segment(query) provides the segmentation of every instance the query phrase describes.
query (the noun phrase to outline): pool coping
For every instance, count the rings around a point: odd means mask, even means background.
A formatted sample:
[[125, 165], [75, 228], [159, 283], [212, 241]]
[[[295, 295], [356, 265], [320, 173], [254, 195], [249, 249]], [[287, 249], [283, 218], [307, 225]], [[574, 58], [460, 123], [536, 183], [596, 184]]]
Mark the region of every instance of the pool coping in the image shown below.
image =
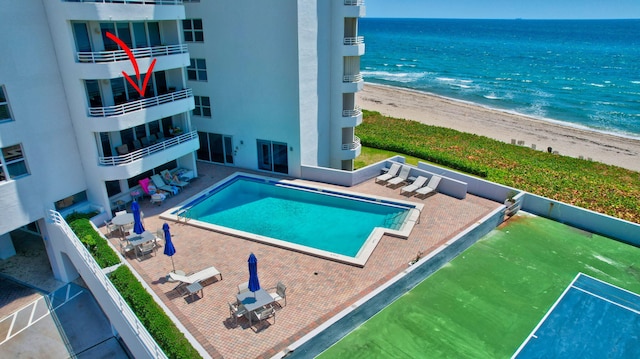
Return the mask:
[[[160, 214], [160, 218], [174, 221], [178, 223], [185, 223], [196, 227], [262, 243], [355, 266], [364, 267], [367, 261], [384, 235], [388, 235], [404, 239], [408, 238], [415, 225], [420, 222], [420, 215], [424, 205], [419, 203], [399, 200], [373, 195], [364, 195], [360, 193], [309, 184], [301, 185], [294, 180], [290, 180], [239, 172], [235, 172]], [[281, 184], [301, 190], [310, 191], [326, 195], [347, 197], [354, 200], [374, 202], [383, 205], [393, 205], [407, 208], [409, 212], [400, 229], [396, 230], [380, 227], [375, 227], [364, 242], [356, 256], [352, 257], [260, 235], [208, 223], [188, 218], [185, 213], [184, 207], [191, 206], [228, 183], [238, 177], [243, 177], [261, 180], [274, 184]]]

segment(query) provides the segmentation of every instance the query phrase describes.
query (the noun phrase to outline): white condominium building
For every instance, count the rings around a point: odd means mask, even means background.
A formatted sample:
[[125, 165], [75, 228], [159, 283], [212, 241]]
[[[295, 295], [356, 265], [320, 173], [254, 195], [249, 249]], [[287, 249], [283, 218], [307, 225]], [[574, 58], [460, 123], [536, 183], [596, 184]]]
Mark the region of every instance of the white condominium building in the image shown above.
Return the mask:
[[197, 177], [196, 160], [300, 177], [303, 166], [353, 170], [353, 159], [360, 154], [360, 142], [353, 131], [363, 118], [354, 96], [363, 86], [359, 59], [364, 53], [364, 40], [358, 33], [358, 20], [365, 12], [362, 0], [283, 0], [279, 1], [183, 0], [0, 0], [0, 40], [3, 50], [0, 65], [0, 260], [15, 255], [11, 232], [25, 229], [42, 235], [55, 276], [63, 281], [73, 279], [74, 272], [65, 258], [46, 240], [48, 211], [54, 209], [64, 214], [90, 207], [104, 212], [107, 219], [116, 207], [131, 200], [140, 190], [139, 181], [166, 170]]

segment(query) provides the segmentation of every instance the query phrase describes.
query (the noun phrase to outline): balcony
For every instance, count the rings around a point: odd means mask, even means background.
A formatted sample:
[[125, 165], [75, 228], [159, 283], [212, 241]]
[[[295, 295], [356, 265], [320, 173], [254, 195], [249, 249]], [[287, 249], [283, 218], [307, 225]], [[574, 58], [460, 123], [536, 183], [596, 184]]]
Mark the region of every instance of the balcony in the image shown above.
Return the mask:
[[358, 73], [356, 74], [348, 75], [344, 75], [342, 80], [343, 84], [342, 89], [343, 93], [354, 93], [362, 90], [363, 84], [364, 83], [362, 73]]
[[365, 17], [365, 0], [344, 0], [344, 4], [342, 12], [344, 17]]
[[168, 20], [177, 21], [185, 19], [185, 12], [182, 0], [62, 0], [58, 13], [66, 19], [82, 20], [89, 21], [149, 21], [150, 18], [156, 21]]
[[354, 159], [360, 154], [361, 150], [361, 142], [360, 137], [354, 136], [353, 142], [349, 143], [343, 143], [342, 146], [341, 156], [341, 160], [347, 160]]
[[[124, 50], [118, 50], [114, 51], [84, 52], [77, 52], [77, 58], [78, 62], [85, 63], [104, 63], [120, 61], [129, 61], [129, 58], [127, 54]], [[154, 57], [188, 53], [188, 49], [186, 44], [179, 44], [177, 45], [161, 46], [142, 48], [130, 49], [136, 59]]]
[[193, 97], [192, 89], [185, 89], [149, 98], [146, 98], [117, 105], [102, 107], [89, 107], [89, 117], [105, 117], [118, 116], [148, 108]]
[[360, 56], [364, 55], [365, 51], [364, 36], [356, 36], [354, 37], [344, 37], [343, 42], [343, 56]]
[[116, 166], [129, 164], [141, 159], [190, 141], [194, 141], [198, 142], [198, 136], [197, 131], [192, 131], [175, 137], [167, 139], [163, 141], [142, 149], [130, 152], [124, 155], [105, 157], [99, 157], [99, 166]]
[[355, 108], [350, 110], [342, 110], [342, 116], [343, 120], [342, 125], [344, 127], [355, 127], [362, 123], [363, 116], [362, 111], [359, 106], [355, 106]]
[[134, 4], [155, 5], [182, 5], [184, 1], [180, 0], [62, 0], [68, 2], [93, 3], [122, 4]]

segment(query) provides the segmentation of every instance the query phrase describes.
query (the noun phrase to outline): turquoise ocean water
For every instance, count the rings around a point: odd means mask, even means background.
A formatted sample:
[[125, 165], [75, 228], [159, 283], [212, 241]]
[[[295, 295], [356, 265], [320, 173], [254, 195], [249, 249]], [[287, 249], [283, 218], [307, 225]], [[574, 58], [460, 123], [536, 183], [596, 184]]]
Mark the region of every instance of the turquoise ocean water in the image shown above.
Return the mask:
[[360, 59], [364, 81], [417, 90], [530, 116], [632, 137], [640, 138], [640, 20], [466, 20], [444, 19], [386, 19], [362, 18], [359, 24], [359, 35], [365, 36], [366, 54]]

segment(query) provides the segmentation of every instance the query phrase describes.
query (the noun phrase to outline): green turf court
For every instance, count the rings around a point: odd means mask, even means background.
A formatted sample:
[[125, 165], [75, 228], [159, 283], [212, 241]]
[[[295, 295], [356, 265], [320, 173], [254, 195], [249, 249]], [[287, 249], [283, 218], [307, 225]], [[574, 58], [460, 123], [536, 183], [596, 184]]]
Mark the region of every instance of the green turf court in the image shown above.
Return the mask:
[[580, 272], [636, 293], [640, 293], [640, 249], [600, 236], [591, 234], [544, 218], [525, 215], [519, 215], [512, 218], [507, 225], [493, 231], [410, 291], [323, 353], [321, 358], [510, 358], [540, 321], [573, 279]]

